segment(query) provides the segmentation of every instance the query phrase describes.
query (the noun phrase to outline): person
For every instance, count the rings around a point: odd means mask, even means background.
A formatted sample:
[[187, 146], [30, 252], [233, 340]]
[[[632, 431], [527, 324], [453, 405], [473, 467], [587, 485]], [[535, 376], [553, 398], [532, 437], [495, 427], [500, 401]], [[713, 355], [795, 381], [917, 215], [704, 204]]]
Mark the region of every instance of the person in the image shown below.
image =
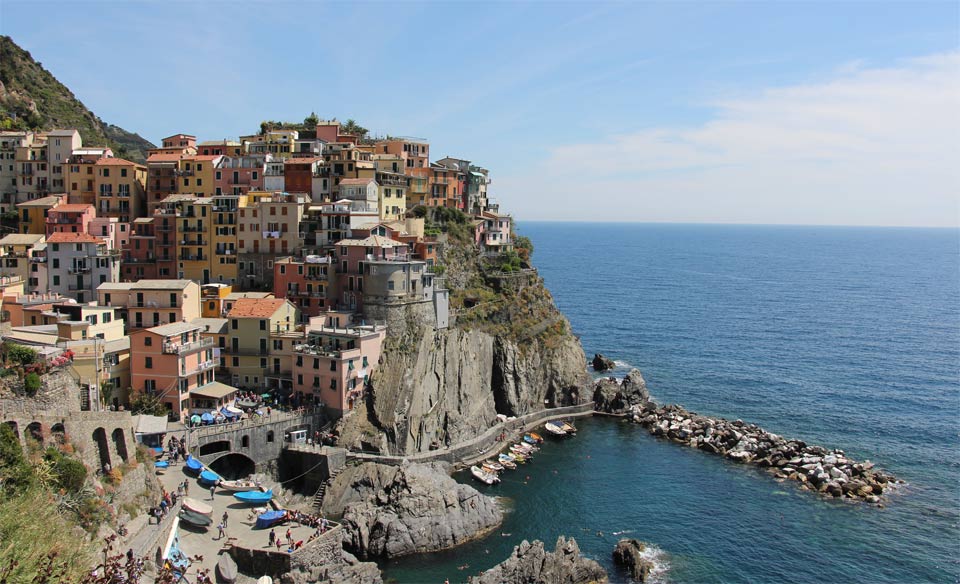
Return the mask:
[[184, 496], [188, 496], [189, 494], [189, 484], [187, 480], [185, 479], [183, 483]]
[[212, 501], [215, 497], [216, 488], [216, 484], [215, 484], [210, 487], [210, 497]]
[[292, 532], [290, 528], [286, 531], [286, 539], [288, 543], [292, 545], [293, 541], [292, 534]]
[[134, 553], [132, 548], [129, 548], [126, 554], [127, 560], [128, 562], [132, 562], [134, 557]]
[[277, 537], [276, 543], [276, 547], [278, 552], [281, 552], [282, 550], [282, 543], [280, 539], [278, 538]]
[[225, 528], [227, 527], [228, 523], [228, 512], [226, 511], [225, 510], [222, 516], [222, 523]]
[[268, 546], [272, 547], [274, 544], [276, 539], [276, 535], [274, 529], [271, 529], [268, 536]]
[[223, 539], [225, 536], [225, 524], [221, 521], [218, 525], [218, 535], [217, 540]]

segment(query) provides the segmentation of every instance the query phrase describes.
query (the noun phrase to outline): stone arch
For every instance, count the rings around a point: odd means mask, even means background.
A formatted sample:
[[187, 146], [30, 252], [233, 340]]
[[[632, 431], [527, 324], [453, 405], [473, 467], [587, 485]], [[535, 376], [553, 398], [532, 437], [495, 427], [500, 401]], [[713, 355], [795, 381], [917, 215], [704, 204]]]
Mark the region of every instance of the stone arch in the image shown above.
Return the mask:
[[50, 431], [50, 435], [58, 445], [63, 445], [66, 441], [66, 433], [65, 429], [64, 424], [58, 422], [51, 427]]
[[20, 439], [19, 426], [17, 422], [13, 420], [10, 420], [5, 423], [11, 428], [15, 438], [19, 443]]
[[199, 456], [201, 456], [223, 452], [229, 452], [231, 449], [231, 444], [229, 440], [220, 440], [201, 445], [199, 449]]
[[37, 441], [38, 443], [42, 445], [44, 441], [42, 423], [35, 421], [28, 424], [26, 431], [26, 435], [30, 438]]
[[95, 429], [92, 435], [93, 440], [96, 444], [98, 449], [100, 465], [101, 469], [102, 469], [111, 464], [111, 460], [109, 450], [109, 445], [106, 432], [103, 427]]
[[249, 448], [250, 444], [250, 439], [249, 435], [243, 435], [241, 439], [241, 447], [244, 448]]
[[230, 452], [218, 458], [207, 465], [212, 470], [227, 480], [234, 480], [247, 477], [256, 472], [256, 462], [249, 457], [241, 453], [235, 452]]
[[116, 428], [112, 433], [112, 438], [116, 452], [125, 463], [128, 459], [128, 454], [124, 432], [122, 428]]
[[274, 442], [275, 436], [274, 432], [273, 430], [269, 430], [266, 435], [266, 439], [267, 443]]

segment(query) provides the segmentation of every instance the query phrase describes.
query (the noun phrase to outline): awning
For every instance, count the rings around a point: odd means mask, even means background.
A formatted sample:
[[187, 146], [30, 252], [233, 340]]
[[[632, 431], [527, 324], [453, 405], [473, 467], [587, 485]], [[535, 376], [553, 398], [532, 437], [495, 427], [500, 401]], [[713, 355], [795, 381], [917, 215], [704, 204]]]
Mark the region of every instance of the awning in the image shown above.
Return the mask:
[[135, 424], [135, 433], [140, 434], [160, 434], [167, 432], [167, 418], [163, 416], [138, 415]]
[[238, 391], [238, 389], [220, 382], [214, 381], [212, 383], [202, 386], [190, 391], [191, 397], [197, 397], [215, 399], [221, 399], [230, 395]]

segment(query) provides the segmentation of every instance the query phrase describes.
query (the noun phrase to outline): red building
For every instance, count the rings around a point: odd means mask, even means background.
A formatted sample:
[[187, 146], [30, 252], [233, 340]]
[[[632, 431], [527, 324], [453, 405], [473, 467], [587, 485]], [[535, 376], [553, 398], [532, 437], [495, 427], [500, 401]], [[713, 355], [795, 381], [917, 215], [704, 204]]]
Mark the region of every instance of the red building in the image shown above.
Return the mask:
[[312, 200], [314, 176], [319, 177], [321, 167], [324, 161], [324, 158], [314, 157], [305, 157], [301, 158], [292, 158], [285, 161], [284, 168], [284, 187], [287, 193], [305, 193], [310, 195]]
[[328, 278], [331, 272], [332, 260], [329, 256], [309, 255], [301, 259], [289, 257], [279, 259], [274, 262], [274, 270], [273, 291], [276, 298], [287, 299], [300, 309], [302, 319], [306, 322], [310, 317], [317, 316], [322, 312], [329, 309], [327, 301]]
[[156, 243], [156, 234], [154, 226], [155, 219], [152, 217], [135, 219], [127, 244], [122, 250], [121, 263], [121, 281], [134, 282], [143, 279], [158, 279], [158, 269]]

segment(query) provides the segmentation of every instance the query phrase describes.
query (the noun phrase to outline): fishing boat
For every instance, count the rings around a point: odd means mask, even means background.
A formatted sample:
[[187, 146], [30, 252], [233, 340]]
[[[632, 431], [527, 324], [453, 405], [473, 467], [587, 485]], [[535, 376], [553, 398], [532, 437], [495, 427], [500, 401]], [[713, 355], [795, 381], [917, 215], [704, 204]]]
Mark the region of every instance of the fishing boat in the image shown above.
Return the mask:
[[516, 444], [516, 446], [525, 453], [531, 453], [535, 452], [539, 450], [539, 448], [530, 444], [521, 442]]
[[206, 527], [211, 525], [213, 521], [212, 517], [192, 512], [186, 508], [182, 508], [178, 515], [182, 522], [188, 523], [200, 527]]
[[498, 461], [504, 468], [512, 470], [516, 469], [516, 463], [513, 458], [506, 454], [500, 454], [498, 457]]
[[239, 501], [245, 503], [260, 504], [269, 502], [272, 498], [273, 494], [272, 490], [265, 491], [267, 492], [253, 491], [236, 492], [232, 495]]
[[552, 422], [547, 422], [545, 425], [545, 430], [549, 433], [555, 436], [565, 436], [567, 435], [566, 431], [556, 424]]
[[529, 451], [525, 450], [519, 445], [512, 445], [510, 448], [511, 453], [522, 456], [527, 460], [531, 458]]
[[208, 486], [214, 486], [222, 478], [217, 474], [209, 470], [204, 470], [200, 473], [198, 481], [201, 485]]
[[223, 553], [217, 563], [217, 570], [220, 580], [221, 581], [227, 584], [231, 584], [235, 583], [238, 576], [238, 568], [236, 563], [228, 553]]
[[493, 460], [487, 460], [482, 463], [482, 468], [490, 472], [498, 473], [504, 470], [504, 466]]
[[188, 497], [183, 499], [182, 505], [182, 509], [198, 515], [210, 517], [213, 512], [213, 507], [207, 504], [192, 498]]
[[258, 515], [255, 524], [255, 528], [260, 529], [266, 529], [283, 522], [287, 519], [287, 514], [285, 510], [278, 510], [276, 511], [268, 511]]
[[576, 434], [577, 429], [571, 422], [567, 421], [562, 421], [560, 425], [563, 430], [569, 435]]
[[499, 482], [499, 478], [495, 475], [491, 473], [485, 471], [477, 466], [471, 466], [471, 472], [475, 479], [483, 483], [488, 485], [492, 485]]
[[507, 452], [502, 455], [507, 457], [516, 464], [522, 464], [526, 462], [527, 458], [522, 454], [514, 452]]
[[199, 474], [203, 468], [202, 463], [198, 460], [192, 457], [192, 455], [188, 455], [185, 461], [185, 471], [190, 472], [194, 474]]
[[222, 480], [219, 486], [221, 489], [232, 492], [239, 492], [254, 491], [259, 489], [260, 485], [256, 482], [249, 480], [242, 480], [224, 481]]

